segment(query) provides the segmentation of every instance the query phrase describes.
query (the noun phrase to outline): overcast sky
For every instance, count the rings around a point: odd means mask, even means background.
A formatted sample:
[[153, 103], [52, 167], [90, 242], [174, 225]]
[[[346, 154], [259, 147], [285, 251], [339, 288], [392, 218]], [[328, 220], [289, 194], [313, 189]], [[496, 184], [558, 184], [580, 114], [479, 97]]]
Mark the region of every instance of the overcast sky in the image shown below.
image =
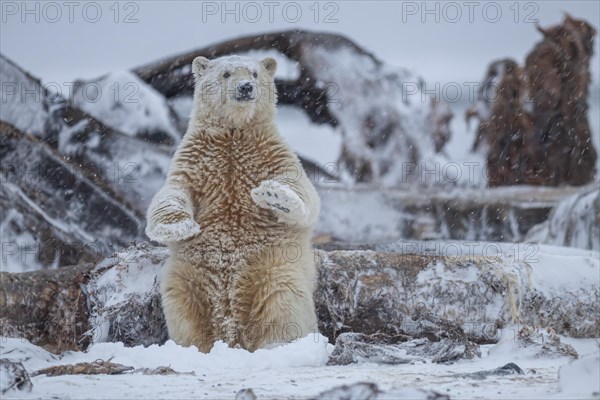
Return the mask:
[[[507, 1], [489, 2], [461, 1], [453, 2], [389, 1], [279, 2], [275, 1], [231, 2], [224, 7], [223, 2], [179, 1], [147, 1], [129, 2], [101, 1], [89, 3], [76, 1], [38, 2], [3, 1], [0, 40], [0, 51], [46, 82], [69, 82], [76, 78], [92, 78], [111, 70], [128, 69], [157, 59], [246, 34], [298, 28], [342, 33], [368, 49], [388, 63], [412, 69], [431, 82], [466, 81], [480, 81], [490, 60], [511, 56], [520, 62], [542, 36], [536, 31], [535, 20], [543, 26], [559, 23], [565, 10], [575, 17], [584, 18], [597, 28], [600, 24], [599, 1]], [[596, 38], [592, 72], [597, 83], [600, 67], [598, 60], [599, 44]]]

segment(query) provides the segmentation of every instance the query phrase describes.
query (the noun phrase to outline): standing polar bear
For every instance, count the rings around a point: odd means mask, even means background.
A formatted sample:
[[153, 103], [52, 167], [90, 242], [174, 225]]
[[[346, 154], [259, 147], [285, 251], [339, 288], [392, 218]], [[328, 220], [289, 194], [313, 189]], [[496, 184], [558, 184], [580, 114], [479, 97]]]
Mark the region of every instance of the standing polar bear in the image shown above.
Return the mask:
[[148, 210], [146, 232], [149, 238], [170, 246], [170, 256], [161, 285], [162, 303], [170, 338], [185, 346], [194, 345], [204, 352], [209, 351], [216, 340], [223, 340], [231, 346], [238, 345], [251, 351], [271, 344], [287, 342], [316, 331], [317, 325], [313, 296], [316, 274], [314, 255], [309, 241], [319, 213], [320, 203], [315, 189], [305, 174], [297, 157], [279, 135], [275, 124], [276, 96], [274, 81], [276, 61], [269, 57], [260, 62], [246, 57], [229, 56], [211, 60], [199, 56], [191, 63], [195, 81], [194, 104], [188, 129], [174, 156], [165, 186], [155, 195]]

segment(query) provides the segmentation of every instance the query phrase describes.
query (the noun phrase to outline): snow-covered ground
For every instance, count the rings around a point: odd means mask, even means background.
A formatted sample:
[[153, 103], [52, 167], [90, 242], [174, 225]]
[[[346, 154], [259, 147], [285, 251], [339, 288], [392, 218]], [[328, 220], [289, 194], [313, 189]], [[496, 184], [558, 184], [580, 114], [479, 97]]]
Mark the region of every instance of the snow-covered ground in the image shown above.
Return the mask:
[[[50, 377], [39, 375], [32, 378], [33, 388], [31, 392], [9, 392], [2, 398], [113, 399], [117, 398], [140, 399], [176, 399], [187, 398], [210, 399], [233, 399], [238, 391], [250, 387], [259, 399], [311, 398], [321, 392], [340, 385], [361, 382], [373, 382], [391, 398], [403, 389], [427, 389], [448, 395], [453, 399], [477, 398], [496, 399], [528, 398], [533, 399], [597, 399], [599, 390], [598, 343], [597, 339], [578, 339], [562, 338], [564, 342], [571, 344], [580, 354], [580, 359], [572, 362], [568, 357], [542, 358], [531, 348], [520, 348], [514, 337], [516, 326], [504, 330], [499, 344], [482, 346], [482, 357], [472, 360], [462, 360], [448, 365], [425, 362], [398, 365], [356, 364], [345, 366], [327, 366], [326, 362], [333, 347], [321, 335], [312, 335], [285, 346], [250, 353], [242, 349], [232, 349], [218, 342], [208, 354], [199, 353], [195, 348], [183, 348], [171, 341], [162, 346], [127, 348], [118, 343], [101, 343], [93, 345], [87, 353], [70, 352], [58, 357], [19, 339], [3, 339], [0, 345], [3, 357], [21, 361], [29, 372], [57, 365], [108, 360], [138, 369], [169, 366], [180, 375], [146, 375], [141, 371], [117, 375], [69, 375]], [[524, 375], [491, 376], [481, 380], [464, 374], [494, 369], [511, 362], [516, 364], [524, 371]]]

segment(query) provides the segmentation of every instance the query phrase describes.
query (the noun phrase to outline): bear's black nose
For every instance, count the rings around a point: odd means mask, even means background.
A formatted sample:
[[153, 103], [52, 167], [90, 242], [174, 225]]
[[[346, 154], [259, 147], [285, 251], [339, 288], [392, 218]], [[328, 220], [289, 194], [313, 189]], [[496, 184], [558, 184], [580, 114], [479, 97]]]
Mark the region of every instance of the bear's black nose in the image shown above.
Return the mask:
[[252, 93], [253, 89], [253, 87], [251, 83], [246, 83], [238, 87], [240, 94], [245, 95]]

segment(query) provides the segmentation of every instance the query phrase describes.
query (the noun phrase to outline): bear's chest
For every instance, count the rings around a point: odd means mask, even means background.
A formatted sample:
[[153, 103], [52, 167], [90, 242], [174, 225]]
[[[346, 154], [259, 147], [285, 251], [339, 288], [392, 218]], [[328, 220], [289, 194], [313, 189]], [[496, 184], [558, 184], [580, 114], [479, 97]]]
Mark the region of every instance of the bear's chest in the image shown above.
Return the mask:
[[207, 152], [206, 156], [199, 162], [197, 174], [198, 184], [203, 186], [200, 190], [210, 197], [222, 194], [226, 194], [228, 198], [234, 198], [241, 199], [243, 194], [258, 186], [263, 180], [270, 179], [285, 172], [285, 163], [271, 155], [268, 150], [251, 143], [243, 142], [230, 146], [220, 146], [211, 151]]
[[233, 135], [222, 140], [207, 141], [202, 147], [202, 153], [197, 162], [195, 175], [198, 179], [194, 183], [197, 195], [195, 202], [196, 218], [201, 226], [214, 226], [229, 233], [244, 231], [254, 226], [277, 225], [274, 215], [271, 211], [258, 207], [251, 198], [251, 190], [259, 186], [261, 182], [285, 174], [291, 165], [296, 163], [295, 156], [276, 141], [265, 139], [256, 140]]

